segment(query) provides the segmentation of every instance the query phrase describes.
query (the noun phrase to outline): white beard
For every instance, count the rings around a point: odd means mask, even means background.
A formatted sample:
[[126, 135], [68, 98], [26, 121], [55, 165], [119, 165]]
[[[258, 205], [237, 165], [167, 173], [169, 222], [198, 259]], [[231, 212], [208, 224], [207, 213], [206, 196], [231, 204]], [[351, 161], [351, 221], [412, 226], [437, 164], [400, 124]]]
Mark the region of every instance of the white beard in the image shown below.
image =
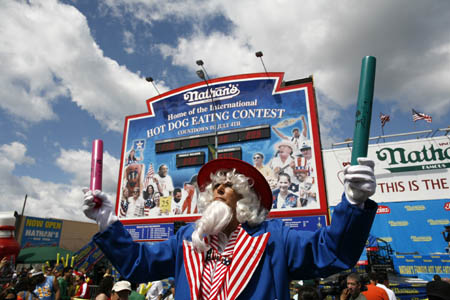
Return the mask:
[[209, 246], [204, 242], [204, 237], [211, 235], [215, 235], [221, 232], [230, 222], [232, 218], [232, 210], [228, 205], [221, 201], [214, 201], [207, 206], [203, 213], [201, 218], [196, 222], [196, 228], [192, 235], [192, 242], [195, 249], [199, 252], [204, 252], [209, 250]]

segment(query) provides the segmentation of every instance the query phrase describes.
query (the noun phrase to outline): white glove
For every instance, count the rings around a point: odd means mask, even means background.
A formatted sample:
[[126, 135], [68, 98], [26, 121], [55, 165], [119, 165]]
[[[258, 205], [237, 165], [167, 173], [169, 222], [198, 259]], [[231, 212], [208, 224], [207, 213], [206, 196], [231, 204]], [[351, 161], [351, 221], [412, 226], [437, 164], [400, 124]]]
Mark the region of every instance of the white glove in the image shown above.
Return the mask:
[[[101, 232], [105, 231], [109, 225], [117, 221], [118, 217], [114, 214], [113, 207], [111, 201], [107, 198], [106, 194], [99, 190], [95, 190], [94, 192], [87, 188], [83, 188], [84, 197], [83, 206], [83, 211], [86, 216], [91, 219], [96, 221], [99, 226]], [[102, 201], [101, 206], [97, 208], [95, 207], [94, 196]]]
[[375, 164], [373, 160], [364, 157], [360, 157], [356, 160], [358, 160], [359, 165], [347, 166], [344, 170], [344, 182], [345, 194], [347, 198], [350, 203], [358, 205], [362, 205], [367, 199], [375, 193], [376, 185], [376, 181], [374, 173], [374, 166]]

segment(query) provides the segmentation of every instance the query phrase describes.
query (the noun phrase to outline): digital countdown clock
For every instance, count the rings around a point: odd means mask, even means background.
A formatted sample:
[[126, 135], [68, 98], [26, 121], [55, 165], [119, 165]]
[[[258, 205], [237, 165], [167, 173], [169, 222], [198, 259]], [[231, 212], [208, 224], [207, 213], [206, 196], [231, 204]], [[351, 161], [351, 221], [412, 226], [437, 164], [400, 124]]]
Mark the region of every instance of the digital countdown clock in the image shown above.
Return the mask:
[[[242, 148], [240, 147], [232, 147], [228, 148], [219, 148], [217, 152], [217, 157], [220, 158], [231, 158], [238, 159], [242, 160]], [[208, 160], [212, 160], [213, 159], [213, 155], [210, 150], [209, 152], [208, 150]]]
[[[176, 167], [178, 168], [194, 166], [200, 166], [205, 164], [205, 153], [201, 151], [197, 152], [176, 154]], [[232, 147], [226, 148], [218, 149], [217, 156], [218, 154], [218, 158], [227, 158], [242, 159], [242, 147]], [[208, 150], [208, 160], [213, 160], [213, 154]]]
[[205, 162], [205, 153], [203, 152], [190, 152], [192, 153], [187, 153], [177, 154], [176, 157], [176, 167], [179, 168], [193, 166], [203, 165]]
[[[198, 135], [155, 141], [155, 153], [160, 153], [195, 148], [202, 147], [215, 144], [215, 133], [209, 133], [211, 134]], [[242, 128], [234, 130], [220, 131], [217, 133], [218, 137], [218, 145], [231, 143], [270, 138], [270, 125], [260, 125]]]

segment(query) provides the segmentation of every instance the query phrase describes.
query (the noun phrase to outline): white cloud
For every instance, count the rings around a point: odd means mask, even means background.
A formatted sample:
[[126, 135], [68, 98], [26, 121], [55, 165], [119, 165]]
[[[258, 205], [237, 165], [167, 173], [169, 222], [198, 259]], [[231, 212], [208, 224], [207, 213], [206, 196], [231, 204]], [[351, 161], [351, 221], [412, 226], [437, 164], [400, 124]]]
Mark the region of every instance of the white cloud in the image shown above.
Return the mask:
[[109, 13], [113, 16], [123, 18], [127, 14], [131, 14], [138, 20], [145, 23], [150, 24], [156, 21], [160, 21], [170, 16], [179, 20], [195, 18], [193, 19], [200, 21], [213, 15], [219, 14], [218, 3], [217, 1], [202, 0], [177, 0], [173, 1], [141, 0], [101, 0], [102, 5], [101, 7], [104, 13]]
[[450, 26], [450, 3], [446, 1], [433, 1], [433, 5], [419, 1], [290, 1], [247, 1], [217, 1], [223, 15], [233, 23], [232, 32], [207, 34], [200, 25], [192, 36], [179, 38], [176, 46], [160, 45], [161, 53], [171, 56], [173, 64], [195, 71], [192, 62], [201, 57], [204, 61], [209, 74], [213, 77], [250, 72], [261, 72], [262, 68], [254, 55], [255, 51], [262, 50], [268, 71], [285, 71], [287, 81], [313, 75], [316, 88], [327, 100], [328, 104], [318, 106], [322, 129], [330, 128], [338, 117], [334, 110], [356, 105], [362, 57], [373, 54], [377, 59], [375, 90], [375, 100], [390, 104], [393, 110], [409, 111], [413, 107], [424, 109], [435, 118], [447, 118], [450, 108], [449, 96], [450, 92], [450, 37], [447, 30]]
[[[263, 70], [253, 53], [261, 49], [264, 53], [264, 60], [269, 71], [286, 71], [286, 79], [296, 79], [314, 74], [316, 88], [339, 107], [345, 107], [356, 102], [362, 58], [367, 55], [377, 56], [375, 98], [392, 105], [393, 109], [408, 111], [411, 107], [424, 108], [438, 118], [446, 118], [450, 109], [450, 87], [447, 83], [450, 77], [450, 38], [446, 29], [450, 27], [450, 2], [441, 0], [430, 3], [417, 0], [389, 1], [275, 1], [207, 1], [190, 1], [189, 5], [200, 9], [171, 10], [167, 9], [171, 4], [182, 4], [176, 0], [159, 8], [159, 2], [147, 1], [131, 1], [112, 0], [104, 2], [117, 12], [119, 7], [124, 8], [138, 19], [143, 20], [142, 6], [146, 8], [146, 16], [153, 20], [172, 17], [195, 20], [207, 20], [220, 13], [233, 24], [231, 33], [218, 32], [205, 34], [207, 26], [193, 25], [195, 32], [192, 36], [179, 38], [177, 46], [159, 45], [162, 54], [170, 56], [174, 65], [182, 66], [194, 72], [195, 66], [191, 62], [201, 57], [211, 76], [219, 76]], [[327, 107], [320, 107], [325, 115]], [[203, 9], [207, 4], [212, 10]], [[155, 10], [157, 17], [151, 17]], [[203, 15], [197, 15], [201, 9]]]
[[0, 159], [6, 161], [1, 165], [24, 164], [34, 164], [35, 160], [32, 158], [25, 155], [27, 149], [26, 149], [25, 145], [19, 142], [12, 142], [11, 144], [7, 144], [0, 146]]
[[[62, 170], [69, 174], [73, 178], [70, 184], [79, 186], [88, 187], [90, 182], [91, 158], [91, 153], [83, 150], [71, 150], [61, 149], [60, 155], [56, 160], [56, 165]], [[117, 186], [117, 174], [119, 174], [119, 160], [111, 156], [108, 152], [104, 152], [103, 157], [102, 187], [105, 192], [110, 193], [115, 193]]]
[[[88, 221], [81, 209], [83, 196], [82, 187], [89, 186], [90, 174], [90, 164], [91, 154], [85, 151], [61, 149], [59, 156], [56, 160], [56, 165], [62, 169], [73, 178], [71, 184], [61, 184], [45, 181], [27, 176], [18, 176], [14, 175], [14, 171], [17, 166], [28, 163], [33, 163], [34, 159], [26, 156], [26, 146], [17, 142], [12, 143], [0, 146], [0, 211], [11, 210], [15, 210], [21, 212], [25, 195], [28, 195], [26, 204], [25, 215], [40, 217], [57, 218], [73, 220]], [[103, 189], [114, 203], [115, 197], [118, 167], [109, 167], [119, 165], [119, 161], [105, 151], [104, 156], [103, 183]]]
[[151, 90], [143, 79], [115, 61], [105, 56], [92, 37], [86, 19], [75, 7], [50, 0], [51, 1], [33, 1], [29, 4], [25, 2], [3, 1], [0, 5], [0, 27], [2, 31], [0, 38], [0, 66], [2, 70], [0, 77], [0, 107], [21, 120], [28, 122], [36, 122], [58, 118], [51, 105], [62, 96], [70, 96], [79, 107], [86, 110], [107, 129], [119, 131], [123, 129], [124, 116], [146, 111], [145, 100], [150, 97]]
[[126, 47], [124, 48], [125, 52], [129, 54], [133, 54], [135, 51], [135, 46], [136, 48], [134, 36], [132, 32], [125, 30], [123, 34], [124, 34], [123, 40]]

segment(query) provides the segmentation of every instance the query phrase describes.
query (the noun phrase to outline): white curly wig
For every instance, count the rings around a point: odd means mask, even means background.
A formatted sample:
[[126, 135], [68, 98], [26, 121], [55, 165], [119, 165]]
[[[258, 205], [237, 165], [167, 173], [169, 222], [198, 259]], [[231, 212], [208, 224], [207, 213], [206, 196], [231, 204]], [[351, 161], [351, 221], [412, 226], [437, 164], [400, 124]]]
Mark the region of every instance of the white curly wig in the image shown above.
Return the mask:
[[234, 170], [218, 170], [215, 174], [211, 174], [211, 183], [207, 185], [204, 191], [199, 195], [198, 204], [201, 213], [213, 200], [213, 189], [216, 184], [231, 183], [233, 190], [243, 197], [237, 202], [236, 212], [237, 214], [237, 220], [241, 223], [247, 223], [251, 226], [257, 226], [265, 220], [268, 213], [268, 210], [262, 206], [258, 196], [252, 189], [254, 183], [252, 179], [238, 173]]
[[227, 212], [219, 213], [217, 206], [224, 206], [229, 207], [217, 200], [217, 205], [210, 206], [214, 201], [213, 191], [216, 184], [231, 183], [233, 190], [243, 197], [238, 200], [236, 208], [236, 218], [241, 223], [247, 223], [251, 226], [256, 226], [263, 222], [268, 214], [268, 210], [262, 206], [258, 196], [252, 189], [253, 183], [252, 179], [238, 173], [234, 170], [220, 170], [210, 176], [211, 181], [199, 195], [198, 206], [201, 213], [208, 211], [207, 216], [203, 215], [196, 223], [196, 228], [192, 235], [192, 240], [195, 248], [201, 251], [206, 251], [208, 247], [202, 239], [209, 234], [217, 234], [218, 229], [222, 229], [231, 221], [231, 209]]

